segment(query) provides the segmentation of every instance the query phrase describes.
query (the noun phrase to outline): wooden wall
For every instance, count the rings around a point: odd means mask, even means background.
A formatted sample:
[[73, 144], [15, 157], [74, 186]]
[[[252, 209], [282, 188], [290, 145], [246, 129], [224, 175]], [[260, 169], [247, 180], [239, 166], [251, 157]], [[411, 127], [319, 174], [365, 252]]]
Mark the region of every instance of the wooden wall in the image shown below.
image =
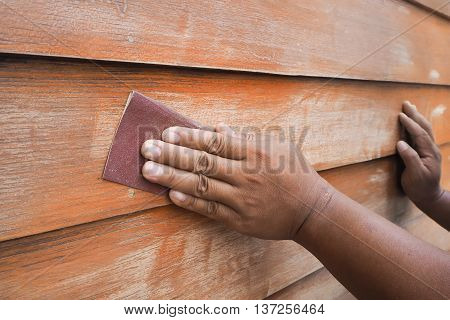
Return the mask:
[[409, 203], [399, 188], [400, 161], [395, 154], [395, 144], [401, 134], [397, 117], [404, 99], [412, 100], [430, 120], [443, 154], [443, 185], [450, 189], [450, 25], [444, 11], [433, 14], [434, 4], [399, 1], [286, 1], [282, 7], [275, 1], [86, 1], [82, 0], [21, 2], [7, 0], [0, 3], [2, 25], [0, 36], [0, 298], [135, 298], [240, 298], [244, 299], [351, 298], [350, 294], [302, 247], [290, 241], [265, 241], [241, 235], [199, 215], [174, 207], [168, 199], [100, 180], [107, 153], [129, 92], [135, 90], [161, 101], [183, 114], [206, 124], [224, 121], [233, 126], [249, 126], [266, 132], [287, 131], [322, 176], [347, 195], [421, 238], [446, 250], [450, 249], [450, 235]]

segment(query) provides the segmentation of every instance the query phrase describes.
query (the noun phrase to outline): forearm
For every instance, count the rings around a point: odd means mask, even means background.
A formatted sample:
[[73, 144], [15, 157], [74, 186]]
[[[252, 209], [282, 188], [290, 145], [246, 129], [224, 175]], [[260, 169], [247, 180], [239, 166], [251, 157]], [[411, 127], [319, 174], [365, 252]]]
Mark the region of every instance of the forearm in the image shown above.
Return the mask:
[[332, 274], [358, 298], [374, 298], [399, 299], [416, 298], [420, 299], [431, 298], [450, 298], [450, 257], [448, 253], [432, 246], [414, 237], [395, 225], [341, 194], [336, 192], [322, 212], [313, 212], [301, 228], [296, 240], [318, 258]]
[[417, 207], [425, 213], [432, 219], [440, 225], [450, 231], [450, 192], [444, 189], [440, 194], [438, 198], [434, 201], [427, 203], [416, 203]]

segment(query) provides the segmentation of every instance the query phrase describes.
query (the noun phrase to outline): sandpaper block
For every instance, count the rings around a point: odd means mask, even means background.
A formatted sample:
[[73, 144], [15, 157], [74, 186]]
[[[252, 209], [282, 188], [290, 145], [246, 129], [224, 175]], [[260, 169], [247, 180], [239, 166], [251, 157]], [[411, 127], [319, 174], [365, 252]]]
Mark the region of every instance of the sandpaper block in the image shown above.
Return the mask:
[[166, 192], [168, 188], [150, 182], [143, 177], [141, 170], [146, 160], [141, 155], [140, 150], [143, 142], [149, 139], [153, 139], [160, 140], [162, 133], [167, 127], [178, 126], [193, 128], [200, 128], [195, 122], [179, 114], [165, 106], [161, 103], [148, 98], [134, 90], [130, 94], [124, 111], [111, 146], [103, 174], [103, 179], [125, 185], [134, 188], [158, 194]]

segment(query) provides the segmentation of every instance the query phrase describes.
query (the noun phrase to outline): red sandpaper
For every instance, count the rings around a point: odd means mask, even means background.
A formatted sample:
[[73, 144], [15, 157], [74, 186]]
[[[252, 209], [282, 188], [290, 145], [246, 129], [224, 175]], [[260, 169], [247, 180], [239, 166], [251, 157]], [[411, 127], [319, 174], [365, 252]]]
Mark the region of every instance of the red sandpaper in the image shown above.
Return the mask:
[[200, 127], [193, 121], [179, 114], [165, 106], [161, 103], [148, 98], [137, 92], [133, 91], [130, 94], [123, 114], [112, 143], [103, 174], [103, 179], [125, 185], [134, 188], [158, 194], [164, 193], [168, 188], [150, 182], [144, 178], [141, 172], [142, 167], [146, 160], [141, 155], [140, 150], [142, 145], [145, 140], [152, 139], [160, 140], [162, 133], [166, 128], [174, 126], [180, 126], [192, 128]]

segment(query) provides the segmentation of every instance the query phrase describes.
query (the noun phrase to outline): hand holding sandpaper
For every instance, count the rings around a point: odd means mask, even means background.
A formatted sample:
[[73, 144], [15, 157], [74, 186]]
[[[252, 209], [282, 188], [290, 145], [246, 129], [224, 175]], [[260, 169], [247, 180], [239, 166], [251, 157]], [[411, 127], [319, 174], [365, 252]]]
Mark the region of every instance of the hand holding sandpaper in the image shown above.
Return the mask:
[[[291, 239], [297, 241], [312, 253], [358, 298], [450, 298], [450, 257], [448, 253], [438, 249], [412, 236], [402, 229], [358, 204], [336, 190], [318, 175], [295, 146], [287, 142], [273, 140], [268, 144], [237, 135], [227, 126], [217, 126], [215, 132], [200, 130], [191, 122], [177, 115], [177, 121], [187, 124], [175, 123], [168, 129], [168, 118], [175, 113], [164, 111], [161, 106], [153, 102], [149, 104], [141, 99], [136, 101], [152, 109], [145, 116], [151, 124], [161, 129], [166, 128], [162, 133], [150, 131], [148, 141], [138, 133], [133, 139], [142, 143], [142, 154], [148, 160], [142, 168], [143, 175], [148, 181], [170, 188], [170, 198], [177, 205], [221, 222], [242, 233], [266, 239]], [[118, 149], [108, 160], [120, 161], [121, 157], [129, 161], [136, 157], [139, 147], [130, 140], [122, 138], [121, 143], [113, 144], [111, 151]], [[134, 130], [133, 124], [143, 123], [132, 98], [127, 109], [136, 110], [134, 116], [130, 118], [124, 116], [122, 121], [128, 120], [124, 130]], [[120, 170], [129, 170], [125, 164], [111, 166], [114, 181], [122, 182], [126, 180], [127, 171], [118, 174]], [[126, 181], [139, 188], [144, 185], [140, 176]], [[134, 166], [133, 175], [143, 162], [128, 162]], [[148, 190], [155, 192], [155, 185], [147, 185]], [[133, 154], [121, 156], [126, 148]], [[155, 118], [165, 122], [154, 124]]]
[[152, 100], [133, 90], [130, 94], [123, 114], [112, 144], [110, 150], [103, 174], [103, 179], [122, 184], [134, 188], [158, 194], [164, 193], [168, 188], [148, 181], [143, 176], [141, 172], [145, 161], [140, 152], [142, 144], [149, 139], [161, 139], [162, 132], [167, 128], [173, 126], [180, 126], [192, 128], [198, 128], [198, 126], [191, 120], [179, 114], [168, 108], [159, 102]]

